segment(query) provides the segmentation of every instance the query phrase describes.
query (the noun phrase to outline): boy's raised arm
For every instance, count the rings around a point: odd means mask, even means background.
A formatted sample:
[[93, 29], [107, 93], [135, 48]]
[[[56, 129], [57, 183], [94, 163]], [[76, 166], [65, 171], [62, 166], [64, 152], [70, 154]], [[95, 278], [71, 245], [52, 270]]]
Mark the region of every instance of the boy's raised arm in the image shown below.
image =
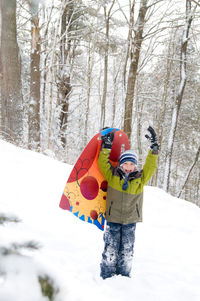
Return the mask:
[[142, 176], [142, 181], [145, 186], [149, 181], [155, 172], [157, 167], [157, 162], [158, 156], [157, 154], [153, 154], [151, 150], [149, 150], [148, 155], [147, 155], [145, 163], [143, 167]]
[[109, 158], [114, 138], [114, 133], [110, 133], [102, 137], [102, 145], [98, 160], [98, 165], [100, 170], [108, 182], [112, 175], [112, 167], [110, 163], [109, 162]]
[[151, 136], [145, 135], [145, 136], [148, 140], [150, 143], [150, 149], [147, 156], [144, 166], [143, 165], [142, 180], [143, 184], [146, 185], [151, 178], [155, 172], [157, 167], [157, 163], [159, 146], [157, 142], [157, 136], [154, 130], [150, 125], [147, 130], [149, 131], [150, 135]]

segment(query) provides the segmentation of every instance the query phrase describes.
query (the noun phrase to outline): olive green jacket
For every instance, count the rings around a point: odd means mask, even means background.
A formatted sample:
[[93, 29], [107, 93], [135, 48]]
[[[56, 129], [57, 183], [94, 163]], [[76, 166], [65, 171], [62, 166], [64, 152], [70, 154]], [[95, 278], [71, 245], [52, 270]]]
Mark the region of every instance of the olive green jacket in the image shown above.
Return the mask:
[[108, 183], [107, 197], [106, 204], [106, 220], [111, 222], [125, 224], [140, 222], [142, 221], [143, 194], [144, 185], [146, 185], [154, 173], [157, 167], [157, 154], [152, 154], [151, 150], [149, 150], [145, 163], [142, 170], [133, 172], [128, 175], [128, 182], [129, 184], [127, 190], [123, 190], [122, 187], [126, 173], [119, 167], [114, 168], [109, 161], [110, 150], [103, 148], [100, 152], [98, 162], [99, 168], [102, 173], [106, 179]]

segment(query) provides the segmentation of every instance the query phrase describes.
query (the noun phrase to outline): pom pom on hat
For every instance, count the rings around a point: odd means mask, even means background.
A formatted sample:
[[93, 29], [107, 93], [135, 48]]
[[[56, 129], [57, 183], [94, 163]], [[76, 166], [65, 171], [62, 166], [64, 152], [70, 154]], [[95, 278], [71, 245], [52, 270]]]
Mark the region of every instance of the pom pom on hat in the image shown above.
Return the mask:
[[133, 163], [137, 166], [137, 162], [138, 160], [137, 155], [134, 151], [129, 150], [125, 151], [125, 152], [121, 154], [119, 161], [119, 164], [120, 166], [126, 162], [129, 161]]

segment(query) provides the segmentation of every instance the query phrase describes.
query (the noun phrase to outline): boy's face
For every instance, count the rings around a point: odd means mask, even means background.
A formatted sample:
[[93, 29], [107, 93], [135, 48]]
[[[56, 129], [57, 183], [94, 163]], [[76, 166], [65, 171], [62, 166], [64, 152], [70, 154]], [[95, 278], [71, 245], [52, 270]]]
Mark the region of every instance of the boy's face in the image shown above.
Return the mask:
[[135, 164], [134, 163], [130, 161], [127, 161], [121, 165], [122, 168], [128, 175], [131, 171], [132, 173], [135, 169]]

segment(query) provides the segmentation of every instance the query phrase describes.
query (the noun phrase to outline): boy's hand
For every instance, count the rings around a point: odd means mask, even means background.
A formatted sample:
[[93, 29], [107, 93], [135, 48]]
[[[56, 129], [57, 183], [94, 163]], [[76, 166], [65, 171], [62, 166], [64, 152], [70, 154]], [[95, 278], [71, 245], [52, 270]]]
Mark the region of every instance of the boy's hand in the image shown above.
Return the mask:
[[112, 144], [114, 139], [114, 133], [112, 132], [108, 134], [101, 137], [102, 139], [102, 148], [112, 149], [110, 148], [112, 148]]
[[154, 153], [157, 153], [159, 149], [159, 146], [157, 142], [157, 136], [154, 130], [150, 125], [147, 130], [149, 131], [151, 135], [150, 137], [147, 135], [144, 136], [148, 139], [148, 140], [150, 143], [150, 147]]

